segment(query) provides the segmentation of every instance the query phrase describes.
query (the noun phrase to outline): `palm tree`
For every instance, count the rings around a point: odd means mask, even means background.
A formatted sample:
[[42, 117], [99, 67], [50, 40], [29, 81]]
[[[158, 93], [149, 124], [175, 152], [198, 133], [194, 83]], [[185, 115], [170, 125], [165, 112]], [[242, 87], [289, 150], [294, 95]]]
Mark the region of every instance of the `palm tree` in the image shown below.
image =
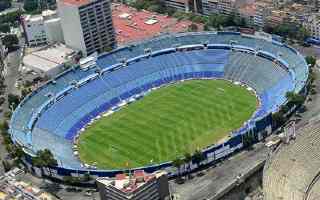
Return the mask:
[[181, 172], [180, 174], [181, 165], [182, 166], [184, 162], [181, 158], [177, 157], [176, 159], [172, 161], [172, 165], [176, 168], [177, 168], [178, 175], [177, 173], [178, 177], [180, 177]]
[[187, 166], [187, 173], [190, 169], [190, 167], [192, 159], [192, 155], [188, 152], [187, 151], [184, 155], [184, 162]]
[[202, 151], [200, 150], [196, 150], [193, 156], [193, 161], [197, 164], [198, 168], [203, 160], [204, 161], [206, 158]]
[[187, 170], [188, 177], [189, 177], [190, 167], [192, 160], [192, 155], [188, 152], [187, 151], [184, 155], [184, 160], [183, 160], [185, 165], [188, 165], [186, 166]]

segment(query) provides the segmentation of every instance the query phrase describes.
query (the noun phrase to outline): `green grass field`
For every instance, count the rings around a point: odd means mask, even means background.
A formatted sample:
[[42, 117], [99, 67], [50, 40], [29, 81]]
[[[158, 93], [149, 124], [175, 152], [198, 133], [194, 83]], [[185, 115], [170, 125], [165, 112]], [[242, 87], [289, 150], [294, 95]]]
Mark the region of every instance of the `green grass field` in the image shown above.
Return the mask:
[[256, 109], [257, 104], [257, 100], [255, 96], [244, 88], [222, 80], [192, 80], [161, 88], [150, 93], [142, 99], [131, 104], [123, 108], [117, 112], [107, 117], [102, 118], [87, 128], [85, 132], [80, 135], [79, 149], [80, 157], [83, 162], [91, 164], [96, 162], [98, 167], [104, 169], [113, 169], [126, 168], [126, 163], [129, 163], [130, 168], [143, 166], [152, 164], [159, 163], [172, 160], [186, 152], [192, 153], [198, 148], [203, 148], [209, 145], [214, 144], [226, 138], [230, 131], [241, 127], [245, 121], [249, 119]]

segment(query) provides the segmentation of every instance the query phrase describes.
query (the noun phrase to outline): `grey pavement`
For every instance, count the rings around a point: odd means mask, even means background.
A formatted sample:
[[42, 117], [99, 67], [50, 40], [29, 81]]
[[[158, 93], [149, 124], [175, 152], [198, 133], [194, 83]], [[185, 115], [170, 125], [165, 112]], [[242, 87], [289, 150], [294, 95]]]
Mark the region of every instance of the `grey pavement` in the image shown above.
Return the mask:
[[189, 180], [182, 184], [178, 184], [173, 181], [170, 182], [171, 190], [177, 198], [179, 200], [200, 200], [211, 199], [237, 180], [237, 176], [240, 174], [245, 174], [260, 163], [264, 161], [267, 157], [268, 148], [263, 145], [265, 144], [261, 143], [255, 146], [252, 150], [246, 151], [248, 150], [243, 151], [228, 159], [224, 161], [217, 166], [204, 171], [205, 175], [199, 177], [195, 175], [193, 179]]
[[[5, 76], [6, 91], [5, 94], [6, 98], [10, 93], [17, 93], [18, 91], [15, 87], [15, 83], [19, 74], [19, 68], [21, 60], [21, 51], [19, 48], [19, 50], [9, 53], [6, 60], [5, 64], [7, 69], [7, 72]], [[8, 110], [8, 103], [7, 101], [3, 104], [3, 108], [4, 112]]]

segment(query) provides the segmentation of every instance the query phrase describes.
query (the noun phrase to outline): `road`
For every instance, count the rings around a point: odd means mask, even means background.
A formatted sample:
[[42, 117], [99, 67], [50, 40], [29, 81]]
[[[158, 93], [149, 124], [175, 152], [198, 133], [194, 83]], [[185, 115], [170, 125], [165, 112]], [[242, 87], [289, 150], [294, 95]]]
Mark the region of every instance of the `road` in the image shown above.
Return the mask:
[[[5, 96], [6, 96], [11, 93], [16, 93], [17, 91], [15, 87], [15, 83], [17, 78], [19, 74], [19, 68], [21, 60], [21, 51], [20, 49], [18, 50], [8, 54], [6, 61], [7, 68], [7, 72], [5, 76], [6, 91]], [[7, 102], [3, 105], [4, 111], [4, 112], [8, 110], [8, 104]]]
[[173, 193], [177, 196], [179, 200], [197, 200], [210, 199], [214, 197], [226, 188], [231, 184], [235, 182], [239, 174], [245, 174], [259, 163], [263, 162], [267, 158], [268, 152], [268, 148], [263, 145], [265, 144], [261, 143], [255, 146], [253, 150], [248, 151], [246, 150], [239, 153], [220, 164], [216, 167], [210, 168], [205, 171], [205, 175], [200, 177], [195, 176], [192, 180], [188, 180], [183, 184], [179, 185], [172, 181], [170, 183]]
[[[6, 91], [5, 94], [6, 98], [10, 93], [16, 92], [15, 83], [16, 80], [19, 74], [19, 67], [21, 59], [21, 50], [18, 50], [11, 53], [9, 53], [5, 61], [5, 64], [7, 68], [7, 72], [5, 76]], [[0, 144], [0, 160], [6, 157], [7, 153], [6, 149], [5, 149], [4, 145], [1, 145]], [[7, 101], [4, 101], [6, 102], [2, 105], [3, 107], [3, 111], [0, 115], [0, 119], [3, 119], [3, 113], [4, 113], [9, 110]], [[3, 174], [4, 170], [2, 165], [0, 162], [0, 176]], [[2, 144], [2, 137], [0, 137], [0, 140], [1, 144]]]

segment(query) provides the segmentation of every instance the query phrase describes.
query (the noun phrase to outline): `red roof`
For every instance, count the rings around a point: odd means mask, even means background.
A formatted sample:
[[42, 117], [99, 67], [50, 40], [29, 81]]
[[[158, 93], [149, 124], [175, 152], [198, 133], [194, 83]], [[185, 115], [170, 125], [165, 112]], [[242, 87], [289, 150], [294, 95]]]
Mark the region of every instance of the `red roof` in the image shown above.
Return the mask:
[[[135, 9], [126, 5], [120, 4], [113, 4], [112, 13], [113, 23], [115, 28], [117, 41], [119, 45], [120, 44], [137, 41], [141, 41], [145, 39], [151, 38], [161, 34], [161, 33], [176, 32], [185, 32], [192, 23], [191, 21], [185, 20], [178, 21], [177, 19], [164, 15], [143, 10], [142, 11], [138, 11]], [[203, 30], [203, 25], [198, 23], [199, 30]], [[148, 24], [146, 23], [149, 19], [154, 21]]]
[[85, 5], [91, 2], [88, 0], [62, 0], [63, 3], [72, 5], [79, 6]]

